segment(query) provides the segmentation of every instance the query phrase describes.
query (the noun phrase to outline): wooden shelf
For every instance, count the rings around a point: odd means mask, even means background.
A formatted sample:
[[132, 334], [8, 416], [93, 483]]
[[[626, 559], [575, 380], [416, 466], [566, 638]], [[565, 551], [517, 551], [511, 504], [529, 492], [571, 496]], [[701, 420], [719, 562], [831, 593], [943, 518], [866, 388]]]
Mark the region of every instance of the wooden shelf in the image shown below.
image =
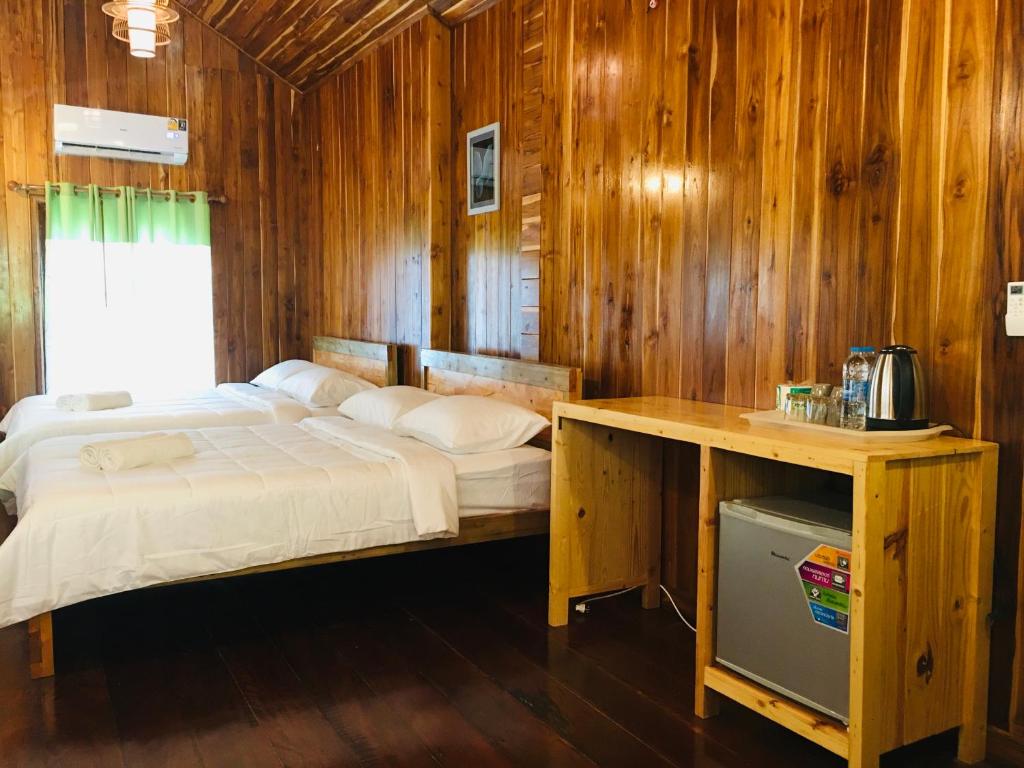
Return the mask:
[[980, 453], [995, 450], [994, 444], [944, 436], [912, 443], [861, 443], [829, 434], [806, 433], [783, 426], [756, 425], [742, 418], [750, 409], [657, 396], [558, 403], [554, 411], [554, 419], [563, 418], [701, 445], [818, 469], [853, 475], [859, 465], [866, 462], [920, 459], [967, 453]]
[[847, 758], [849, 754], [849, 740], [847, 728], [840, 722], [778, 694], [740, 675], [720, 666], [705, 667], [704, 682], [706, 686], [842, 757]]
[[[861, 444], [847, 439], [752, 424], [741, 418], [744, 409], [663, 397], [632, 398], [555, 404], [548, 621], [554, 627], [568, 623], [569, 598], [598, 593], [625, 585], [643, 584], [643, 605], [654, 608], [659, 602], [662, 514], [678, 514], [663, 504], [664, 450], [671, 440], [700, 448], [687, 454], [700, 472], [687, 470], [688, 488], [676, 494], [697, 512], [697, 613], [695, 713], [700, 717], [714, 717], [722, 697], [733, 699], [848, 760], [851, 768], [877, 768], [882, 753], [958, 727], [960, 760], [974, 764], [985, 756], [987, 687], [996, 476], [997, 445], [947, 437], [905, 444]], [[853, 500], [849, 624], [849, 728], [727, 670], [716, 664], [719, 503], [733, 499], [835, 492], [839, 488]]]

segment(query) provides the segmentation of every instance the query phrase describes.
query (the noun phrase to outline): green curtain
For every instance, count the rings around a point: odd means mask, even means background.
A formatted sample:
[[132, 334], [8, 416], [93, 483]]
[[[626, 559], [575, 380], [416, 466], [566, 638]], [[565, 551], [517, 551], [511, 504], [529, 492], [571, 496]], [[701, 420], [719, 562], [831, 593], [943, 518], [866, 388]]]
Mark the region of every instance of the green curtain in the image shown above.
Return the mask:
[[98, 186], [90, 185], [82, 191], [77, 191], [74, 184], [46, 182], [46, 239], [122, 243], [164, 243], [186, 245], [210, 245], [210, 228], [209, 205], [205, 191], [193, 193], [195, 200], [171, 192], [168, 196], [154, 195], [151, 190], [139, 190], [129, 186], [118, 187], [119, 195], [101, 194]]

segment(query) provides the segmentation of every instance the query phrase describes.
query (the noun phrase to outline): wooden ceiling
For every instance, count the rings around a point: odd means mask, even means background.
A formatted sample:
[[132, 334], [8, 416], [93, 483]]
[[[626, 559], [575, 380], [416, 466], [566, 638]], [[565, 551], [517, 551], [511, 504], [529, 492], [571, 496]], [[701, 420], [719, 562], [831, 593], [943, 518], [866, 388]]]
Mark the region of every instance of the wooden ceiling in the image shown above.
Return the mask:
[[378, 42], [428, 13], [432, 13], [448, 24], [457, 23], [483, 10], [496, 0], [178, 0], [178, 5], [210, 26], [249, 55], [300, 91], [309, 90], [326, 76], [342, 68]]

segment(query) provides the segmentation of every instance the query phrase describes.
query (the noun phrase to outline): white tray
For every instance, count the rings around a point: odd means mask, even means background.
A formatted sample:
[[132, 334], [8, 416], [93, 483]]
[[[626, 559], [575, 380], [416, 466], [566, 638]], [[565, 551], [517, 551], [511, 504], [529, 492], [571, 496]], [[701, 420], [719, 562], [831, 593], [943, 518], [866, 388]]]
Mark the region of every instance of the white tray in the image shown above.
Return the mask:
[[862, 443], [904, 443], [924, 441], [939, 436], [943, 433], [952, 429], [950, 425], [933, 425], [926, 429], [895, 431], [857, 431], [819, 424], [786, 420], [782, 412], [775, 410], [742, 413], [740, 417], [748, 420], [752, 425], [791, 428], [803, 431], [829, 435]]

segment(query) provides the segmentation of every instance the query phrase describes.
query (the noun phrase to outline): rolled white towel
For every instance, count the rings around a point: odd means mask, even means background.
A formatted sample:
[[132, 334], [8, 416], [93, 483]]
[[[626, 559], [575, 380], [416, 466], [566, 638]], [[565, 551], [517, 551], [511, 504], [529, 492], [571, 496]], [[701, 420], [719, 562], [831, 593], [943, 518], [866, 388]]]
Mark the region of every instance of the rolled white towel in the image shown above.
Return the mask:
[[85, 444], [80, 450], [80, 462], [85, 466], [91, 469], [100, 469], [100, 451], [97, 444]]
[[139, 437], [120, 440], [101, 441], [84, 445], [80, 451], [80, 461], [84, 466], [108, 472], [125, 470], [191, 456], [195, 454], [195, 449], [189, 437], [182, 433], [151, 433]]
[[85, 444], [80, 448], [79, 456], [81, 465], [93, 469], [103, 469], [103, 452], [124, 451], [131, 451], [141, 444], [160, 439], [167, 435], [162, 432], [153, 432], [139, 435], [135, 437], [117, 440], [98, 441]]
[[133, 401], [129, 391], [107, 391], [99, 392], [83, 393], [59, 396], [56, 401], [56, 406], [59, 410], [78, 412], [104, 410], [126, 407], [132, 405]]

